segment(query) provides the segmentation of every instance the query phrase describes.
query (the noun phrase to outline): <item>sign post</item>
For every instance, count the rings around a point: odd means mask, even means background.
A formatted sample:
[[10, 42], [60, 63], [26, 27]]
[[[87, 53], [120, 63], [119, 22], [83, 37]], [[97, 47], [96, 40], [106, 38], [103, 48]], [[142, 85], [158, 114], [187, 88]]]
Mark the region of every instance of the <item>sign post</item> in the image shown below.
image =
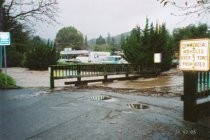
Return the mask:
[[2, 52], [2, 49], [3, 51], [2, 46], [0, 46], [0, 69], [3, 67], [2, 62], [3, 58], [2, 60], [3, 55]]
[[[160, 66], [161, 61], [162, 63], [162, 57], [161, 53], [154, 53], [154, 69], [156, 72], [160, 72], [161, 71]], [[156, 66], [157, 66], [157, 67], [156, 68]]]
[[210, 67], [209, 61], [210, 59], [209, 50], [210, 52], [210, 40], [205, 38], [204, 39], [200, 39], [182, 40], [180, 43], [180, 52], [179, 67], [184, 73], [184, 95], [181, 96], [181, 100], [184, 101], [184, 111], [183, 116], [184, 114], [184, 120], [194, 122], [198, 121], [197, 120], [197, 116], [198, 112], [197, 107], [196, 98], [198, 84], [198, 80], [200, 79], [200, 83], [203, 82], [202, 84], [206, 86], [205, 80], [200, 77], [198, 79], [198, 73], [202, 71], [209, 71]]
[[3, 48], [4, 45], [4, 61], [5, 65], [4, 63], [5, 69], [5, 83], [7, 86], [7, 65], [6, 50], [6, 46], [10, 45], [10, 33], [8, 32], [0, 32], [0, 46]]

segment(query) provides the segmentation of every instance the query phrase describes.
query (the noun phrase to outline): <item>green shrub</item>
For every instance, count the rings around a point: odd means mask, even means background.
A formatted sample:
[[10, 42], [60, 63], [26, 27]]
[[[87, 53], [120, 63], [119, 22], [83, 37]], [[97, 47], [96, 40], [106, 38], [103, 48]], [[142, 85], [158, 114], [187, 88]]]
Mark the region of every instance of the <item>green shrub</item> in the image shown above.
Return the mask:
[[22, 54], [14, 49], [14, 47], [9, 47], [11, 48], [8, 48], [7, 54], [8, 52], [7, 57], [7, 66], [10, 67], [18, 67], [23, 66], [21, 64], [23, 60], [23, 54]]
[[15, 81], [11, 76], [7, 75], [7, 85], [6, 82], [6, 74], [2, 72], [0, 74], [0, 88], [3, 88], [12, 87], [16, 85], [16, 82]]
[[48, 66], [56, 64], [56, 54], [55, 49], [52, 44], [48, 42], [47, 44], [42, 40], [38, 37], [35, 37], [31, 42], [30, 50], [29, 50], [25, 53], [23, 65], [32, 70], [44, 70], [48, 69]]

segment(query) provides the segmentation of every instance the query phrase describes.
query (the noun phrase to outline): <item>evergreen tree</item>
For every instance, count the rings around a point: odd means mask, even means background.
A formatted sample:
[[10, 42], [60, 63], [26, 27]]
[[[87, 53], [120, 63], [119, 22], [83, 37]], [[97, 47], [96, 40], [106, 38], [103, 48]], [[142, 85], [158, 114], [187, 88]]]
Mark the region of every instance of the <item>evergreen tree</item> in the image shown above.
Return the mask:
[[126, 38], [125, 40], [123, 39], [121, 43], [122, 48], [124, 53], [124, 57], [127, 61], [131, 63], [140, 65], [142, 69], [143, 68], [154, 68], [154, 53], [160, 53], [162, 54], [162, 58], [161, 69], [163, 71], [170, 69], [172, 56], [172, 52], [170, 35], [169, 34], [165, 27], [165, 24], [159, 25], [157, 23], [155, 28], [152, 22], [149, 27], [149, 22], [147, 18], [145, 27], [142, 31], [139, 26], [138, 26], [131, 31], [131, 35]]
[[209, 32], [207, 24], [199, 24], [198, 26], [192, 25], [188, 25], [187, 27], [183, 28], [178, 28], [173, 30], [173, 41], [172, 45], [173, 45], [174, 52], [179, 52], [179, 45], [181, 40], [188, 39], [193, 39], [206, 38], [210, 38], [210, 30]]
[[106, 42], [104, 38], [100, 35], [96, 40], [96, 45], [101, 45], [106, 44]]
[[34, 70], [46, 70], [50, 64], [51, 65], [52, 65], [56, 63], [56, 51], [54, 46], [53, 48], [53, 43], [49, 41], [48, 41], [47, 45], [40, 37], [35, 37], [30, 41], [31, 49], [26, 52], [24, 61], [24, 65], [28, 68]]
[[87, 36], [86, 34], [85, 39], [85, 44], [84, 42], [85, 46], [88, 46], [88, 43], [87, 39], [88, 41]]
[[108, 33], [107, 40], [107, 45], [111, 45], [111, 38], [110, 33]]

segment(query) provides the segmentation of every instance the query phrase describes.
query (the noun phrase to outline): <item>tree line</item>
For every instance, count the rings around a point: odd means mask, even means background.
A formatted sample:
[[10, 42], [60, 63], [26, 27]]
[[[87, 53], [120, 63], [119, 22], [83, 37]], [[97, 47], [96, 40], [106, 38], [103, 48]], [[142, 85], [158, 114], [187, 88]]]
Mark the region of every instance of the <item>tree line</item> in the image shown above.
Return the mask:
[[[33, 29], [34, 21], [38, 21], [46, 23], [56, 22], [56, 17], [58, 10], [56, 0], [41, 0], [37, 1], [31, 0], [25, 0], [19, 1], [11, 0], [9, 1], [1, 0], [0, 5], [0, 31], [7, 31], [11, 33], [12, 43], [10, 47], [7, 47], [8, 57], [8, 64], [10, 67], [15, 66], [20, 66], [27, 67], [31, 69], [46, 69], [48, 65], [55, 64], [56, 62], [59, 51], [66, 47], [70, 47], [74, 49], [91, 49], [95, 51], [106, 51], [115, 52], [116, 50], [120, 50], [124, 52], [124, 57], [128, 62], [144, 66], [151, 67], [154, 65], [153, 60], [153, 53], [162, 53], [161, 71], [168, 70], [170, 67], [171, 61], [174, 56], [174, 52], [178, 52], [180, 40], [184, 39], [201, 38], [209, 38], [210, 36], [207, 24], [194, 25], [190, 25], [184, 28], [176, 28], [171, 34], [167, 29], [165, 24], [159, 24], [149, 23], [148, 18], [146, 21], [145, 27], [142, 28], [138, 26], [131, 31], [130, 35], [121, 37], [121, 43], [117, 43], [115, 39], [108, 34], [106, 38], [99, 36], [96, 40], [95, 45], [89, 47], [87, 36], [84, 37], [82, 33], [72, 26], [62, 28], [58, 32], [54, 41], [44, 40], [39, 37], [33, 36]], [[198, 3], [199, 7], [201, 5], [208, 5], [208, 3]], [[167, 5], [166, 1], [160, 1], [166, 5]]]
[[56, 57], [54, 45], [53, 41], [49, 41], [44, 40], [39, 37], [33, 36], [34, 29], [32, 28], [39, 23], [49, 23], [56, 22], [56, 18], [58, 10], [57, 4], [56, 0], [41, 0], [37, 1], [31, 0], [23, 0], [19, 1], [15, 0], [0, 0], [0, 31], [10, 32], [11, 36], [11, 46], [6, 47], [7, 51], [8, 66], [11, 67], [19, 66], [26, 67], [30, 69], [37, 69], [41, 70], [47, 68], [49, 64], [56, 64]]
[[146, 18], [146, 23], [144, 28], [142, 28], [142, 29], [138, 26], [132, 30], [130, 35], [126, 37], [122, 36], [121, 43], [121, 47], [124, 53], [124, 58], [129, 62], [135, 64], [141, 65], [143, 67], [141, 68], [148, 67], [153, 67], [155, 66], [154, 61], [154, 53], [161, 53], [162, 55], [162, 61], [160, 65], [160, 67], [161, 71], [165, 71], [170, 69], [171, 68], [172, 60], [173, 59], [175, 58], [175, 54], [179, 52], [179, 45], [181, 40], [188, 39], [209, 38], [210, 38], [210, 31], [207, 24], [191, 25], [186, 26], [188, 27], [174, 29], [172, 33], [169, 32], [166, 27], [166, 24], [157, 24], [155, 25], [152, 23], [149, 24], [149, 20], [147, 19]]
[[149, 23], [149, 19], [146, 19], [145, 27], [141, 28], [140, 26], [134, 27], [128, 36], [121, 36], [120, 44], [116, 43], [113, 37], [108, 34], [108, 36], [105, 40], [101, 35], [96, 39], [96, 44], [90, 47], [87, 43], [87, 35], [84, 40], [84, 38], [82, 33], [73, 27], [65, 27], [58, 31], [55, 41], [49, 41], [44, 40], [39, 37], [29, 37], [25, 43], [20, 45], [15, 43], [10, 47], [8, 47], [8, 66], [23, 66], [27, 67], [31, 69], [47, 69], [48, 65], [55, 64], [59, 56], [59, 52], [65, 48], [71, 48], [76, 50], [85, 49], [91, 49], [94, 51], [108, 51], [113, 53], [117, 50], [121, 51], [125, 54], [123, 56], [129, 63], [141, 65], [143, 69], [143, 67], [154, 67], [154, 53], [162, 53], [162, 61], [160, 65], [161, 71], [169, 70], [171, 67], [171, 62], [174, 57], [175, 52], [179, 52], [179, 46], [180, 40], [186, 39], [205, 38], [210, 38], [210, 32], [207, 25], [208, 24], [190, 25], [186, 26], [188, 27], [174, 29], [172, 33], [169, 32], [166, 27], [166, 24], [159, 24]]
[[74, 27], [72, 26], [68, 26], [70, 27], [64, 27], [60, 29], [56, 35], [55, 41], [58, 52], [59, 51], [63, 50], [65, 48], [72, 48], [73, 50], [77, 50], [86, 49], [94, 51], [108, 51], [114, 53], [115, 51], [120, 49], [120, 45], [116, 43], [115, 38], [111, 37], [111, 36], [108, 32], [107, 38], [102, 37], [101, 35], [93, 41], [95, 41], [92, 45], [88, 44], [88, 40], [86, 35], [84, 38], [84, 35]]
[[162, 55], [162, 61], [161, 66], [162, 70], [168, 70], [170, 67], [170, 65], [173, 53], [171, 43], [171, 37], [169, 33], [166, 28], [166, 24], [159, 24], [153, 25], [153, 23], [149, 24], [149, 20], [147, 18], [146, 20], [146, 24], [144, 28], [145, 29], [142, 29], [138, 26], [131, 31], [131, 35], [122, 40], [122, 48], [124, 53], [124, 57], [128, 62], [140, 65], [142, 68], [147, 67], [152, 67], [154, 64], [154, 53], [161, 53]]

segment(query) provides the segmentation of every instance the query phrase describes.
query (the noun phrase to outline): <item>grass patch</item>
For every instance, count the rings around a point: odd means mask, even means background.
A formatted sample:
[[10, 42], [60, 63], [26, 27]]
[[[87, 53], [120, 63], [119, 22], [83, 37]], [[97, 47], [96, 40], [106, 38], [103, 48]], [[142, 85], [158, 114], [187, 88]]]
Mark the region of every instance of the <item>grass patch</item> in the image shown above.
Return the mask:
[[16, 86], [16, 82], [11, 76], [7, 75], [7, 84], [6, 81], [6, 74], [2, 72], [0, 74], [0, 88], [11, 88]]

